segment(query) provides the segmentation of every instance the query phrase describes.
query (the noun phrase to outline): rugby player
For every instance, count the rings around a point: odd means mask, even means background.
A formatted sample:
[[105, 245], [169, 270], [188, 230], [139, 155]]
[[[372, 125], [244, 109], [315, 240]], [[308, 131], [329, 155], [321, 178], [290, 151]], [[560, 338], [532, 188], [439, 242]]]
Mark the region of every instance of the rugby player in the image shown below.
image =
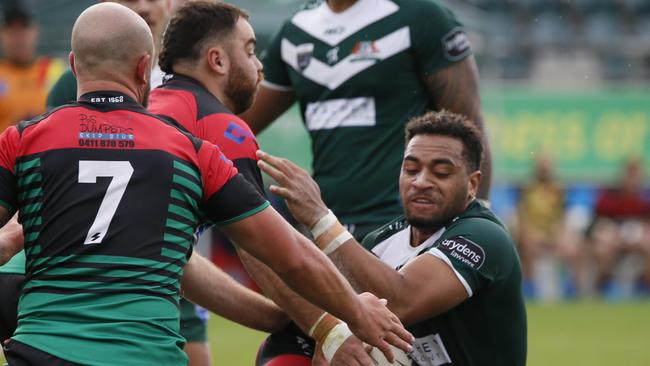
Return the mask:
[[[409, 118], [420, 115], [430, 109], [445, 109], [468, 116], [482, 131], [483, 123], [479, 94], [478, 72], [468, 39], [459, 21], [440, 1], [422, 0], [311, 0], [288, 19], [273, 39], [263, 58], [265, 77], [254, 105], [241, 116], [256, 133], [263, 130], [298, 100], [303, 121], [311, 139], [313, 176], [322, 189], [323, 199], [358, 240], [400, 213], [397, 180], [403, 147], [402, 131]], [[478, 197], [488, 199], [491, 167], [490, 150], [486, 149], [482, 183]]]
[[[184, 299], [181, 299], [181, 333], [187, 341], [185, 349], [190, 359], [189, 366], [206, 366], [211, 364], [210, 348], [207, 339], [207, 315], [205, 310]], [[146, 21], [154, 38], [156, 60], [159, 55], [162, 35], [174, 7], [179, 6], [178, 1], [164, 0], [110, 0], [128, 7], [134, 11]], [[77, 99], [77, 87], [75, 78], [71, 70], [67, 70], [60, 78], [49, 93], [47, 101], [48, 110], [73, 101]], [[156, 87], [162, 83], [164, 74], [155, 60], [151, 75], [151, 86]], [[220, 275], [224, 284], [230, 283], [230, 279], [225, 275]]]
[[416, 365], [526, 365], [526, 315], [521, 289], [521, 267], [513, 242], [505, 227], [490, 210], [475, 198], [482, 176], [480, 168], [482, 149], [480, 132], [462, 116], [443, 111], [431, 112], [411, 120], [406, 126], [406, 143], [399, 180], [400, 195], [405, 214], [367, 236], [362, 245], [352, 239], [321, 199], [318, 186], [306, 172], [290, 162], [260, 152], [260, 167], [281, 185], [270, 187], [271, 191], [285, 198], [294, 217], [314, 231], [315, 242], [332, 260], [358, 291], [368, 291], [388, 300], [388, 305], [400, 318], [416, 338], [414, 350], [410, 357]]
[[[79, 102], [59, 108], [48, 114], [8, 129], [0, 138], [0, 223], [5, 224], [16, 210], [24, 226], [27, 275], [19, 307], [18, 329], [4, 348], [10, 365], [117, 365], [181, 365], [187, 363], [178, 329], [179, 281], [193, 242], [192, 234], [201, 217], [220, 223], [225, 233], [276, 271], [291, 287], [310, 300], [346, 320], [360, 338], [387, 351], [389, 342], [408, 350], [411, 338], [385, 304], [371, 294], [356, 295], [327, 259], [284, 221], [213, 145], [180, 133], [177, 128], [144, 110], [142, 104], [147, 98], [154, 41], [144, 21], [133, 12], [117, 4], [98, 4], [85, 10], [74, 25], [70, 63], [78, 78]], [[114, 133], [80, 133], [82, 123], [92, 117], [119, 130]], [[195, 279], [182, 285], [192, 298], [205, 287]], [[0, 242], [0, 258], [10, 257], [19, 248]], [[185, 271], [192, 274], [195, 263], [191, 258]]]
[[[255, 54], [256, 39], [246, 13], [233, 5], [211, 1], [193, 1], [180, 8], [172, 18], [165, 34], [159, 60], [161, 69], [171, 76], [150, 94], [148, 108], [150, 112], [171, 118], [193, 135], [218, 145], [226, 157], [232, 160], [238, 171], [264, 195], [263, 185], [255, 154], [259, 148], [256, 139], [245, 122], [233, 114], [246, 110], [253, 102], [262, 74], [262, 66]], [[272, 271], [249, 254], [240, 250], [239, 254], [248, 270], [263, 289], [275, 301], [283, 305], [306, 333], [323, 313], [289, 289]], [[342, 347], [356, 350], [353, 357], [360, 362], [372, 362], [359, 342], [350, 341]], [[310, 363], [311, 358], [286, 354], [282, 359], [289, 364]], [[340, 362], [338, 356], [332, 363]]]

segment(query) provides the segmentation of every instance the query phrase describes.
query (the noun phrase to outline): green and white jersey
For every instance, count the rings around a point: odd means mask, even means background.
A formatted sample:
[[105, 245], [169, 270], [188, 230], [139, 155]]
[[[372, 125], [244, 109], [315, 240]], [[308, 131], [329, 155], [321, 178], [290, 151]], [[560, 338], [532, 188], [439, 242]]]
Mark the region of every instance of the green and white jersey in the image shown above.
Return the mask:
[[424, 77], [467, 57], [471, 52], [468, 40], [452, 13], [437, 2], [428, 0], [360, 0], [342, 13], [333, 13], [325, 1], [312, 1], [290, 18], [275, 37], [263, 58], [266, 78], [264, 85], [275, 90], [293, 91], [299, 102], [304, 123], [312, 139], [314, 177], [321, 188], [325, 202], [345, 224], [374, 224], [378, 226], [401, 213], [398, 195], [398, 178], [404, 145], [404, 124], [412, 117], [423, 114], [432, 105], [423, 81]]
[[[404, 218], [399, 218], [367, 236], [364, 242], [364, 246], [393, 268], [399, 269], [419, 255], [433, 255], [449, 265], [465, 288], [469, 296], [467, 300], [447, 312], [407, 327], [416, 338], [415, 350], [411, 357], [419, 366], [450, 365], [475, 366], [525, 365], [527, 344], [526, 314], [521, 289], [521, 267], [515, 248], [508, 232], [491, 211], [477, 202], [472, 202], [465, 212], [418, 247], [410, 246], [410, 227]], [[434, 286], [436, 279], [431, 279]]]

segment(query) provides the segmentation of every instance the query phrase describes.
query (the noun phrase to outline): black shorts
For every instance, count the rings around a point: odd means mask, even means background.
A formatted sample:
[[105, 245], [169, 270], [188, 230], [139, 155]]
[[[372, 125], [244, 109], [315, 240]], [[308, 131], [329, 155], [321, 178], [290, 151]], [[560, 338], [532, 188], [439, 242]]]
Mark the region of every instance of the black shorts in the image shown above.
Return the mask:
[[77, 364], [63, 360], [25, 344], [14, 340], [9, 340], [5, 342], [3, 349], [5, 356], [9, 366], [80, 366]]
[[23, 285], [25, 276], [16, 274], [0, 274], [0, 341], [8, 339], [13, 335], [17, 325], [17, 314], [18, 302]]
[[311, 365], [311, 360], [314, 354], [315, 346], [315, 342], [292, 322], [286, 327], [282, 331], [274, 333], [267, 337], [259, 349], [256, 362], [256, 366], [288, 366]]

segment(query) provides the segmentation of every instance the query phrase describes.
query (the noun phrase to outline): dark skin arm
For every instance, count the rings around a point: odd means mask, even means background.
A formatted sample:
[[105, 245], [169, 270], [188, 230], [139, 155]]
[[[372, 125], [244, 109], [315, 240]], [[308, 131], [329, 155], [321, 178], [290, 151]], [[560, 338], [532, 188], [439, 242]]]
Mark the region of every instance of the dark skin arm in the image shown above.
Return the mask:
[[254, 104], [245, 112], [239, 116], [248, 123], [254, 134], [258, 134], [262, 131], [291, 107], [297, 98], [292, 91], [281, 91], [269, 88], [269, 87], [262, 85], [255, 98]]
[[[449, 265], [433, 255], [420, 255], [399, 271], [394, 270], [365, 249], [352, 238], [330, 254], [330, 258], [357, 290], [370, 292], [388, 300], [388, 307], [407, 325], [442, 313], [456, 306], [468, 298], [469, 294]], [[305, 170], [285, 159], [278, 158], [258, 151], [258, 156], [262, 161], [258, 164], [261, 169], [277, 181], [282, 187], [271, 186], [269, 190], [287, 200], [288, 207], [297, 220], [308, 227], [312, 227], [328, 211], [320, 196], [320, 191], [316, 183]]]
[[484, 144], [484, 154], [481, 167], [482, 178], [477, 197], [483, 199], [488, 200], [491, 182], [492, 164], [491, 152], [481, 108], [479, 89], [479, 76], [478, 69], [473, 55], [464, 59], [425, 77], [424, 81], [432, 102], [432, 107], [436, 110], [444, 109], [467, 116], [483, 134]]

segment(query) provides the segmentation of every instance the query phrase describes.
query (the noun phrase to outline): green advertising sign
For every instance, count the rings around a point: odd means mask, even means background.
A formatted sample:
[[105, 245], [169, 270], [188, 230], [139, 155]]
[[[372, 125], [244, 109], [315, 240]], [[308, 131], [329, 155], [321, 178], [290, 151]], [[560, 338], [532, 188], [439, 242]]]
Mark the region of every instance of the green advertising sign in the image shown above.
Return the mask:
[[494, 152], [495, 181], [520, 181], [529, 174], [532, 161], [537, 153], [546, 152], [554, 159], [560, 175], [565, 181], [608, 181], [615, 177], [620, 169], [621, 161], [631, 156], [644, 157], [646, 166], [650, 163], [650, 93], [633, 91], [581, 92], [527, 92], [512, 90], [501, 94], [484, 91], [484, 109]]
[[[515, 182], [525, 180], [531, 172], [531, 164], [537, 153], [546, 152], [554, 159], [560, 177], [567, 182], [606, 182], [616, 178], [622, 161], [632, 155], [644, 158], [647, 169], [650, 173], [650, 92], [630, 90], [564, 92], [515, 90], [502, 91], [486, 89], [482, 91], [483, 107], [489, 131], [494, 163], [494, 181], [499, 182]], [[305, 168], [309, 168], [311, 161], [309, 138], [300, 120], [297, 109], [293, 109], [260, 136], [260, 144], [264, 149], [295, 161]]]

